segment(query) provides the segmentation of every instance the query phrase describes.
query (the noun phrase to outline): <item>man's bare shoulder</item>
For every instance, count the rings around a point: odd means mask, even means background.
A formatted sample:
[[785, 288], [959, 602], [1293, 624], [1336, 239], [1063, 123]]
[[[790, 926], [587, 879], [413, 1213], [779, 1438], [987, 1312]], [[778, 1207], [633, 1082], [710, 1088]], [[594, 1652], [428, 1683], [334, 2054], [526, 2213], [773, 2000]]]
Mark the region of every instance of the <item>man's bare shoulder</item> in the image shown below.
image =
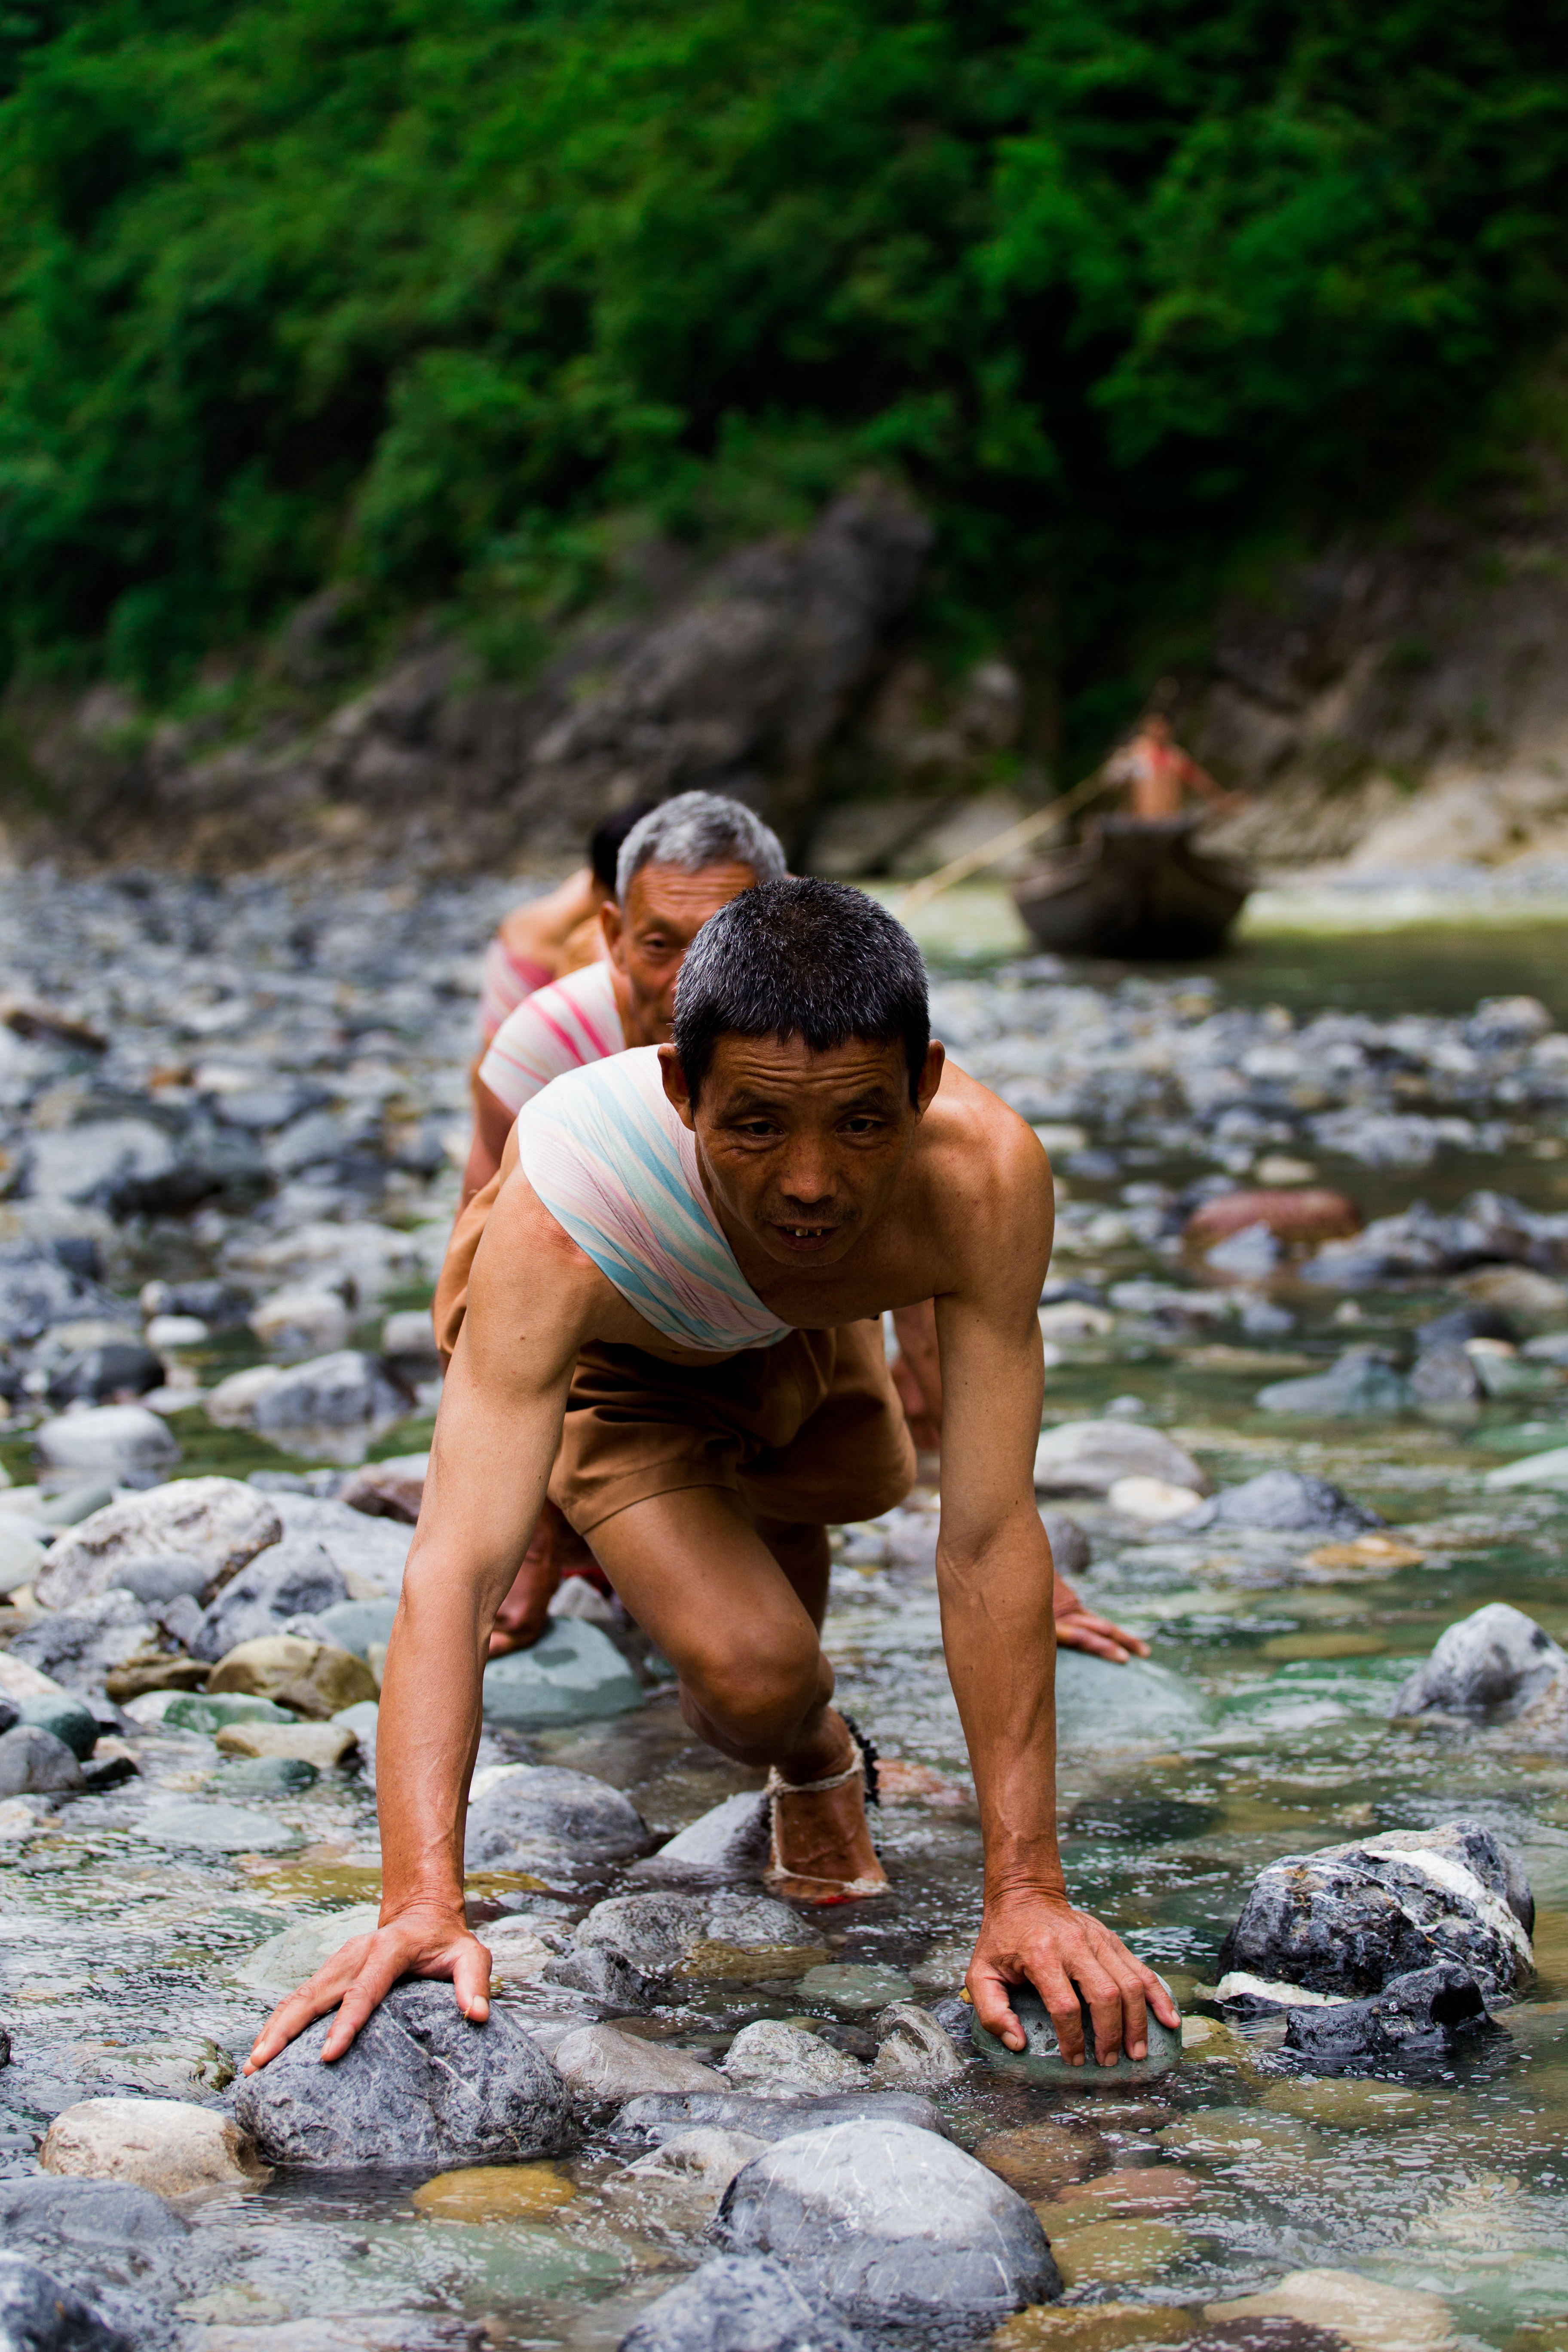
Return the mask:
[[933, 1217], [948, 1248], [964, 1260], [991, 1255], [1003, 1236], [1021, 1260], [1050, 1248], [1054, 1200], [1050, 1166], [1043, 1148], [1029, 1125], [994, 1094], [949, 1062], [923, 1125], [921, 1139], [921, 1179]]
[[536, 1328], [542, 1318], [574, 1346], [592, 1339], [637, 1344], [646, 1327], [596, 1265], [538, 1197], [517, 1160], [514, 1137], [502, 1161], [501, 1181], [475, 1256], [470, 1286], [469, 1315], [512, 1324], [521, 1314]]

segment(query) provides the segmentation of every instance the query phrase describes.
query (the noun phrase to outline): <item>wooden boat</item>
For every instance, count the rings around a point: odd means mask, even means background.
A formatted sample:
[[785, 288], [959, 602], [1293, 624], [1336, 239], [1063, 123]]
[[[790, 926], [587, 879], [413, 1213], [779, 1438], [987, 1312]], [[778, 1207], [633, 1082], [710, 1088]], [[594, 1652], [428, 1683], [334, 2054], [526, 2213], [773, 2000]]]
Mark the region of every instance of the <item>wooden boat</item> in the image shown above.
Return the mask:
[[1120, 958], [1173, 960], [1214, 952], [1221, 947], [1252, 886], [1252, 877], [1242, 868], [1195, 845], [1201, 820], [1194, 816], [1158, 822], [1110, 815], [1094, 822], [1080, 844], [1047, 860], [1016, 884], [1013, 895], [1019, 912], [1039, 948], [1050, 951]]

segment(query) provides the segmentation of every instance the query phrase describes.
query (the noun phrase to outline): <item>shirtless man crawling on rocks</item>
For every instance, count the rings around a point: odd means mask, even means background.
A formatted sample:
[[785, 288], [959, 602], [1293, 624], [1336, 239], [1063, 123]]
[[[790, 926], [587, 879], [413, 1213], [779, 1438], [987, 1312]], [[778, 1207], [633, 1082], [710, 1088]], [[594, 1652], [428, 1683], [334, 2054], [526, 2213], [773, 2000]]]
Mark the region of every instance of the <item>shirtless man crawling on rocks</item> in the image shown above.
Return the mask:
[[1069, 1903], [1055, 1830], [1052, 1563], [1031, 1480], [1044, 1385], [1037, 1305], [1049, 1260], [1053, 1214], [1049, 1163], [1028, 1127], [931, 1042], [924, 976], [913, 940], [876, 902], [843, 885], [784, 878], [742, 893], [703, 927], [681, 972], [672, 1044], [619, 1054], [556, 1080], [521, 1114], [477, 1252], [386, 1666], [378, 1741], [384, 1872], [382, 1926], [347, 1944], [274, 2013], [247, 2063], [255, 2071], [316, 2018], [337, 2009], [322, 2057], [335, 2060], [400, 1976], [449, 1978], [467, 2017], [487, 2018], [489, 1954], [465, 1924], [461, 1863], [466, 1792], [477, 1748], [488, 1629], [522, 1558], [547, 1486], [678, 1675], [685, 1720], [720, 1751], [770, 1776], [773, 1891], [807, 1904], [873, 1897], [888, 1885], [866, 1823], [864, 1757], [833, 1700], [834, 1672], [818, 1642], [828, 1587], [828, 1525], [879, 1514], [909, 1490], [914, 1456], [877, 1339], [882, 1311], [934, 1297], [942, 1361], [944, 1483], [937, 1563], [947, 1661], [972, 1759], [984, 1836], [984, 1908], [967, 1981], [979, 2019], [1016, 2049], [1024, 2046], [1006, 1988], [1032, 1980], [1071, 2060], [1083, 2057], [1079, 1990], [1089, 2003], [1099, 2059], [1146, 2053], [1146, 2003], [1174, 2024], [1169, 1996], [1108, 1928]]

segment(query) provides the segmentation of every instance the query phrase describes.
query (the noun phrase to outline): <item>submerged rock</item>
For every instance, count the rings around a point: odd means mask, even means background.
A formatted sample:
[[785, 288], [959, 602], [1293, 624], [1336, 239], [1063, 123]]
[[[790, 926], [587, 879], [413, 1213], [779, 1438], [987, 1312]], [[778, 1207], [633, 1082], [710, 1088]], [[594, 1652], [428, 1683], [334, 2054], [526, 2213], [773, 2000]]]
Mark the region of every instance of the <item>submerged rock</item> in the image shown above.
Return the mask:
[[1034, 1485], [1038, 1493], [1107, 1493], [1121, 1478], [1134, 1476], [1151, 1477], [1203, 1493], [1210, 1482], [1186, 1451], [1158, 1431], [1121, 1420], [1089, 1420], [1065, 1423], [1045, 1433], [1035, 1452]]
[[139, 1825], [142, 1835], [172, 1850], [186, 1849], [216, 1853], [271, 1853], [293, 1851], [305, 1843], [300, 1832], [268, 1815], [226, 1804], [178, 1801], [154, 1805], [142, 1816]]
[[884, 2010], [873, 2022], [879, 2048], [870, 2076], [875, 2086], [893, 2088], [939, 2085], [956, 2078], [963, 2070], [963, 2060], [950, 2035], [931, 2013], [910, 2001], [898, 2001]]
[[483, 1672], [483, 1709], [487, 1719], [525, 1728], [612, 1717], [642, 1705], [645, 1695], [635, 1673], [605, 1633], [590, 1622], [556, 1617], [533, 1648], [491, 1660]]
[[576, 2097], [591, 2105], [620, 2103], [647, 2093], [719, 2090], [724, 2078], [690, 2054], [598, 2023], [572, 2032], [555, 2046], [552, 2062], [563, 2081]]
[[1407, 1411], [1414, 1398], [1412, 1387], [1385, 1351], [1376, 1347], [1356, 1347], [1346, 1350], [1330, 1370], [1319, 1375], [1272, 1383], [1258, 1391], [1255, 1402], [1263, 1410], [1331, 1418], [1388, 1417]]
[[246, 2126], [220, 2111], [183, 2101], [110, 2097], [83, 2101], [55, 2116], [43, 2143], [38, 2160], [46, 2172], [117, 2180], [171, 2198], [258, 2182], [268, 2177]]
[[561, 2076], [504, 2007], [492, 2007], [488, 2023], [477, 2026], [461, 2016], [450, 1984], [405, 1980], [394, 1988], [365, 2025], [350, 2051], [330, 2069], [320, 2063], [330, 2019], [312, 2025], [260, 2073], [242, 2078], [236, 2094], [236, 2117], [265, 2156], [278, 2162], [343, 2168], [509, 2162], [560, 2153], [574, 2143], [571, 2102]]
[[648, 2306], [620, 2343], [617, 2352], [859, 2352], [864, 2340], [844, 2325], [823, 2296], [780, 2263], [765, 2256], [726, 2255], [712, 2259]]
[[[1330, 2333], [1359, 2352], [1447, 2352], [1455, 2340], [1450, 2309], [1439, 2295], [1405, 2286], [1392, 2286], [1352, 2272], [1329, 2267], [1291, 2272], [1261, 2294], [1207, 2305], [1205, 2317], [1217, 2322], [1292, 2321]], [[1295, 2352], [1285, 2341], [1281, 2352]]]
[[141, 2352], [134, 2336], [115, 2325], [104, 2312], [82, 2298], [56, 2276], [13, 2252], [0, 2253], [0, 2345], [7, 2352]]
[[945, 2136], [947, 2128], [938, 2110], [926, 2098], [900, 2091], [866, 2091], [812, 2096], [757, 2096], [733, 2090], [676, 2095], [658, 2094], [633, 2098], [616, 2116], [614, 2137], [620, 2147], [656, 2146], [699, 2127], [750, 2134], [770, 2143], [801, 2133], [847, 2122], [877, 2126], [898, 2123], [925, 2133]]
[[159, 2194], [128, 2182], [47, 2174], [0, 2181], [0, 2233], [13, 2249], [19, 2243], [57, 2251], [63, 2246], [145, 2250], [154, 2261], [189, 2235], [189, 2225]]
[[376, 1698], [377, 1686], [365, 1661], [332, 1644], [290, 1634], [276, 1633], [245, 1641], [227, 1653], [212, 1670], [208, 1685], [211, 1692], [265, 1697], [309, 1717], [322, 1720], [347, 1707]]
[[1363, 2058], [1382, 2059], [1449, 2052], [1459, 2041], [1494, 2029], [1479, 1986], [1468, 1970], [1448, 1963], [1390, 1979], [1378, 1994], [1367, 1999], [1288, 2010], [1285, 2045], [1321, 2064], [1339, 2064]]
[[1056, 2298], [1062, 2285], [1046, 2235], [1027, 2203], [994, 2174], [945, 2140], [901, 2124], [843, 2123], [776, 2143], [741, 2172], [727, 2191], [715, 2229], [720, 2242], [736, 2252], [772, 2254], [855, 2322], [972, 2335], [996, 2325], [1019, 2305]]
[[99, 1509], [56, 1541], [36, 1588], [41, 1603], [60, 1611], [101, 1593], [117, 1582], [121, 1565], [170, 1552], [206, 1561], [213, 1584], [222, 1584], [258, 1553], [282, 1538], [283, 1525], [270, 1499], [237, 1480], [214, 1476], [180, 1481]]
[[1278, 1861], [1260, 1874], [1219, 1953], [1219, 1998], [1290, 2005], [1293, 1990], [1359, 1999], [1380, 1991], [1394, 1979], [1450, 1961], [1469, 1971], [1489, 2000], [1525, 1983], [1532, 1970], [1533, 1902], [1521, 1869], [1489, 1830], [1476, 1823], [1458, 1822], [1429, 1832], [1394, 1832]]
[[1568, 1737], [1568, 1654], [1531, 1618], [1509, 1604], [1494, 1601], [1446, 1629], [1429, 1657], [1399, 1690], [1392, 1710], [1396, 1717], [1413, 1717], [1430, 1712], [1478, 1717]]
[[1343, 1538], [1385, 1524], [1380, 1513], [1355, 1501], [1326, 1479], [1284, 1469], [1274, 1469], [1221, 1491], [1181, 1521], [1182, 1530], [1229, 1526], [1289, 1532], [1308, 1532]]
[[625, 1794], [593, 1776], [555, 1766], [521, 1766], [504, 1769], [470, 1800], [467, 1819], [464, 1864], [468, 1869], [537, 1871], [542, 1865], [571, 1866], [619, 1859], [637, 1853], [649, 1842], [646, 1823]]
[[725, 2074], [733, 2085], [764, 2095], [855, 2089], [869, 2086], [869, 2072], [862, 2063], [805, 2028], [776, 2020], [763, 2019], [745, 2026], [734, 2038], [723, 2063]]
[[[806, 1924], [786, 1906], [767, 1896], [722, 1892], [708, 1895], [649, 1893], [611, 1898], [595, 1906], [577, 1927], [575, 1948], [601, 1952], [624, 1967], [639, 1985], [650, 1985], [702, 1958], [707, 1946], [727, 1954], [757, 1953], [760, 1970], [768, 1958], [802, 1949], [804, 1967], [820, 1949]], [[739, 1967], [710, 1969], [714, 1974], [740, 1974]], [[768, 1973], [787, 1973], [787, 1969], [773, 1968]]]

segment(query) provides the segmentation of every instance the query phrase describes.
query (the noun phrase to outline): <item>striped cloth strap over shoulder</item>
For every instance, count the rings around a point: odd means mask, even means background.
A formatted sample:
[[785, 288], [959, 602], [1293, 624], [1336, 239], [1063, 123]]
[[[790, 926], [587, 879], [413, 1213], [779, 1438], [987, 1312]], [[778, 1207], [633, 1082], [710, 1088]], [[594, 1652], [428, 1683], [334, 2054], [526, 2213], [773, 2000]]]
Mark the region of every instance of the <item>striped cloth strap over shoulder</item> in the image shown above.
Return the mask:
[[656, 1046], [627, 1051], [558, 1078], [524, 1106], [516, 1129], [522, 1171], [541, 1201], [632, 1307], [672, 1344], [724, 1355], [780, 1341], [792, 1331], [767, 1310], [746, 1282], [703, 1192], [693, 1139], [664, 1096]]
[[599, 961], [535, 992], [506, 1017], [479, 1064], [479, 1080], [514, 1116], [530, 1098], [562, 1075], [624, 1050], [624, 1039], [615, 996], [612, 966]]

